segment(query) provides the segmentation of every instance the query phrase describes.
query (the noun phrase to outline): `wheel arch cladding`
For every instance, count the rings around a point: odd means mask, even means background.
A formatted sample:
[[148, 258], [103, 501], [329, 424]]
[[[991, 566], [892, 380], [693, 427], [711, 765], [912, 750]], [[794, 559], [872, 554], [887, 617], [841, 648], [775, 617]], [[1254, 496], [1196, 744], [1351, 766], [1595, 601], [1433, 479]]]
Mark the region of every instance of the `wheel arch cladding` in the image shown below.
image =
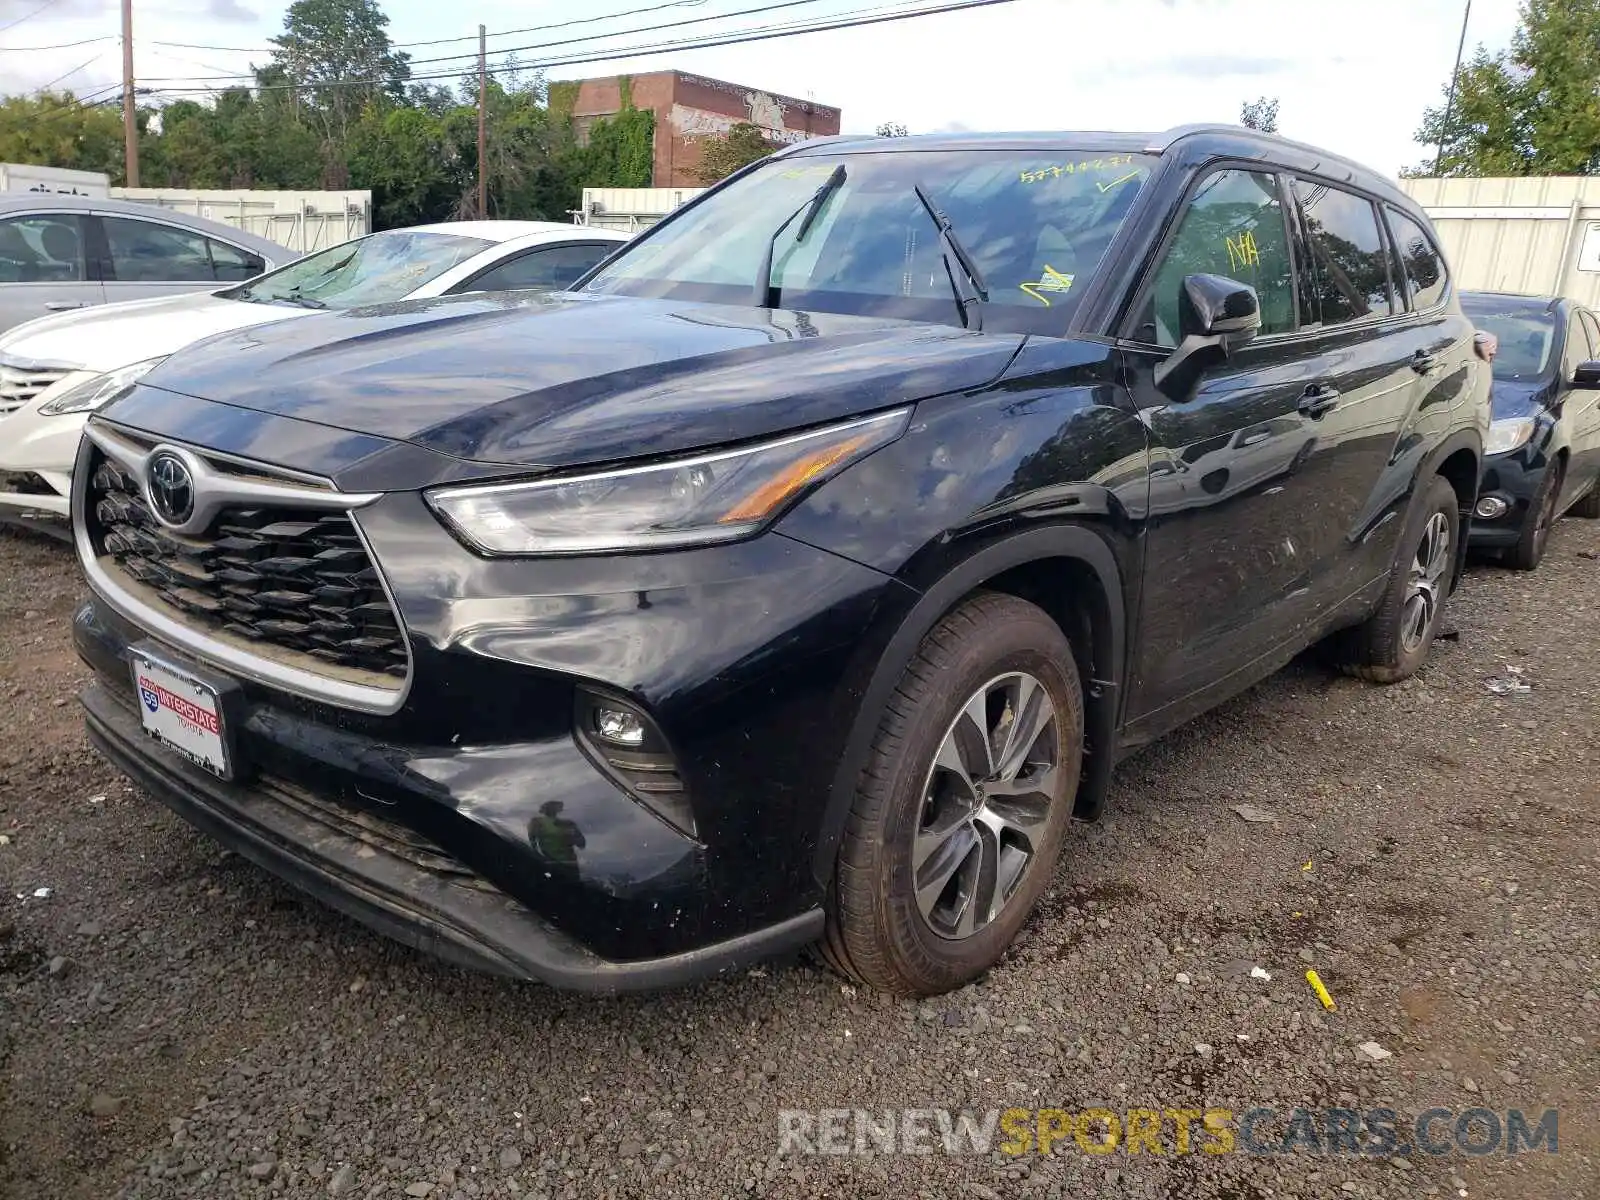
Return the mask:
[[813, 865], [816, 881], [825, 889], [831, 885], [840, 837], [888, 698], [924, 637], [949, 613], [977, 591], [1000, 591], [1034, 603], [1055, 621], [1071, 644], [1085, 693], [1084, 763], [1073, 814], [1083, 820], [1097, 819], [1103, 809], [1115, 757], [1126, 649], [1126, 595], [1116, 557], [1102, 536], [1082, 526], [1063, 526], [1030, 530], [986, 545], [956, 563], [898, 617], [898, 623], [882, 638], [868, 641], [884, 647], [871, 667], [854, 722], [830, 786]]
[[1445, 478], [1456, 492], [1463, 514], [1469, 514], [1476, 501], [1480, 475], [1479, 456], [1469, 447], [1463, 446], [1450, 453], [1439, 465], [1436, 473]]
[[1452, 593], [1459, 584], [1466, 564], [1468, 538], [1467, 533], [1480, 486], [1482, 469], [1478, 445], [1475, 439], [1469, 442], [1464, 440], [1447, 451], [1436, 467], [1436, 474], [1449, 482], [1457, 497], [1460, 519], [1450, 587]]

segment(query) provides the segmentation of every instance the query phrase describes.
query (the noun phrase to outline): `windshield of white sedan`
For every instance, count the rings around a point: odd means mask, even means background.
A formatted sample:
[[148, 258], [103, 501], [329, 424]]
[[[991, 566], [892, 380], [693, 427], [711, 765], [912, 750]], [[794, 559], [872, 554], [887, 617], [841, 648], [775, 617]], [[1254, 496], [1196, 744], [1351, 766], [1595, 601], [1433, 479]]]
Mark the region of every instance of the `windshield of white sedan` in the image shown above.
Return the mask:
[[[901, 151], [807, 156], [768, 163], [685, 211], [612, 262], [587, 286], [589, 291], [746, 305], [767, 301], [779, 307], [967, 324], [957, 296], [968, 275], [917, 190], [949, 219], [950, 233], [981, 276], [983, 328], [1058, 333], [1118, 230], [1155, 160], [1149, 156], [1084, 149], [1048, 150]], [[771, 275], [761, 277], [770, 244]]]
[[344, 309], [400, 300], [459, 263], [487, 249], [493, 243], [477, 238], [446, 234], [398, 231], [381, 233], [317, 252], [241, 287], [221, 294], [230, 298], [257, 302], [294, 304], [311, 308]]

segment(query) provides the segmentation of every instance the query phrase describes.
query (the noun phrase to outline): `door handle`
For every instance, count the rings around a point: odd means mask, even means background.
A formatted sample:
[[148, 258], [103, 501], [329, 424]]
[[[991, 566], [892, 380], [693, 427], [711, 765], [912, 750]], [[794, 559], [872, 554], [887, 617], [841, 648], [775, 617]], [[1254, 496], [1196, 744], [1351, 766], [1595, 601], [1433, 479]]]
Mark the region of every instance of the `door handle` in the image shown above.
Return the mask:
[[80, 301], [78, 302], [64, 301], [51, 301], [45, 303], [44, 307], [48, 310], [53, 311], [64, 311], [86, 307], [88, 303]]
[[1312, 385], [1307, 387], [1297, 407], [1301, 414], [1312, 419], [1319, 419], [1338, 406], [1340, 393], [1337, 389], [1327, 386]]
[[1411, 368], [1418, 373], [1426, 375], [1432, 372], [1438, 364], [1437, 356], [1425, 350], [1418, 350], [1410, 361]]

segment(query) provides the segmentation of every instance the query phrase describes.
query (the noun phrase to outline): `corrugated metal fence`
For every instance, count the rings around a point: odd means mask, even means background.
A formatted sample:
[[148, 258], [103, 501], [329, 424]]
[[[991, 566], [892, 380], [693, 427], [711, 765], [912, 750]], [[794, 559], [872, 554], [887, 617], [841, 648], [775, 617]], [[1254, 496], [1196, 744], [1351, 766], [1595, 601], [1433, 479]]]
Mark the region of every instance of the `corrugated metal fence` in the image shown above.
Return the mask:
[[1425, 208], [1437, 229], [1458, 286], [1468, 289], [1565, 295], [1590, 307], [1600, 307], [1600, 177], [1490, 178], [1402, 179], [1399, 185]]
[[624, 230], [632, 232], [652, 225], [706, 189], [685, 187], [671, 188], [599, 188], [585, 187], [582, 192], [582, 208], [571, 212], [575, 224]]
[[110, 195], [115, 198], [145, 203], [236, 226], [304, 254], [361, 236], [370, 231], [371, 193], [367, 189], [341, 192], [248, 190], [212, 190], [110, 187]]

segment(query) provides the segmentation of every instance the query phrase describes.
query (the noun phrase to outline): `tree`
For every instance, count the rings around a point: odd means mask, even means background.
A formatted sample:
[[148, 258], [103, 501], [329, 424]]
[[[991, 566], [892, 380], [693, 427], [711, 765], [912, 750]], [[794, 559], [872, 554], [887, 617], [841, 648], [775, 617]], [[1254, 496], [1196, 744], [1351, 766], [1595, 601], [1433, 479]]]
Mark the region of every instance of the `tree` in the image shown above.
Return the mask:
[[[371, 189], [375, 229], [476, 215], [478, 167], [476, 73], [466, 71], [453, 83], [410, 83], [407, 56], [393, 52], [377, 0], [294, 0], [269, 64], [255, 68], [254, 86], [229, 88], [211, 101], [180, 100], [137, 112], [143, 173], [148, 185], [180, 188]], [[580, 146], [572, 118], [576, 83], [548, 84], [541, 70], [508, 58], [488, 79], [486, 137], [488, 197], [490, 214], [504, 218], [562, 220], [579, 205], [582, 186], [647, 186], [653, 181], [654, 113], [635, 108], [625, 80], [621, 111], [590, 126]], [[117, 184], [123, 179], [123, 133], [115, 103], [82, 105], [69, 91], [32, 97], [0, 98], [0, 160], [105, 172]], [[747, 125], [708, 146], [722, 174], [772, 150], [759, 129]], [[372, 81], [352, 86], [333, 86], [353, 79]]]
[[1267, 133], [1276, 133], [1278, 128], [1279, 98], [1262, 97], [1253, 102], [1246, 102], [1241, 106], [1240, 124], [1247, 128]]
[[374, 101], [352, 128], [348, 162], [350, 175], [372, 190], [374, 224], [380, 228], [391, 228], [426, 222], [447, 212], [454, 203], [461, 183], [452, 169], [456, 157], [446, 139], [443, 119], [421, 108], [392, 107]]
[[763, 130], [754, 124], [741, 122], [732, 126], [726, 134], [709, 136], [701, 140], [702, 158], [694, 173], [701, 183], [708, 185], [718, 182], [741, 168], [774, 152], [779, 147], [769, 140]]
[[1446, 105], [1427, 109], [1415, 140], [1434, 149], [1431, 163], [1407, 174], [1472, 175], [1595, 174], [1600, 168], [1600, 0], [1525, 0], [1510, 50], [1492, 55], [1481, 45], [1456, 75], [1453, 100], [1449, 80], [1443, 87]]
[[119, 111], [111, 107], [81, 104], [70, 91], [46, 92], [30, 97], [16, 96], [0, 99], [0, 161], [35, 164], [107, 173], [119, 182], [123, 176], [122, 126]]
[[876, 128], [876, 135], [880, 137], [905, 137], [909, 135], [906, 125], [896, 122], [883, 122]]
[[[320, 120], [327, 142], [342, 144], [350, 125], [367, 104], [382, 94], [400, 100], [409, 74], [409, 55], [393, 52], [387, 31], [388, 19], [374, 0], [294, 0], [286, 13], [284, 34], [268, 40], [273, 44], [272, 58], [290, 83], [306, 88], [310, 107]], [[372, 82], [351, 84], [352, 79]]]

